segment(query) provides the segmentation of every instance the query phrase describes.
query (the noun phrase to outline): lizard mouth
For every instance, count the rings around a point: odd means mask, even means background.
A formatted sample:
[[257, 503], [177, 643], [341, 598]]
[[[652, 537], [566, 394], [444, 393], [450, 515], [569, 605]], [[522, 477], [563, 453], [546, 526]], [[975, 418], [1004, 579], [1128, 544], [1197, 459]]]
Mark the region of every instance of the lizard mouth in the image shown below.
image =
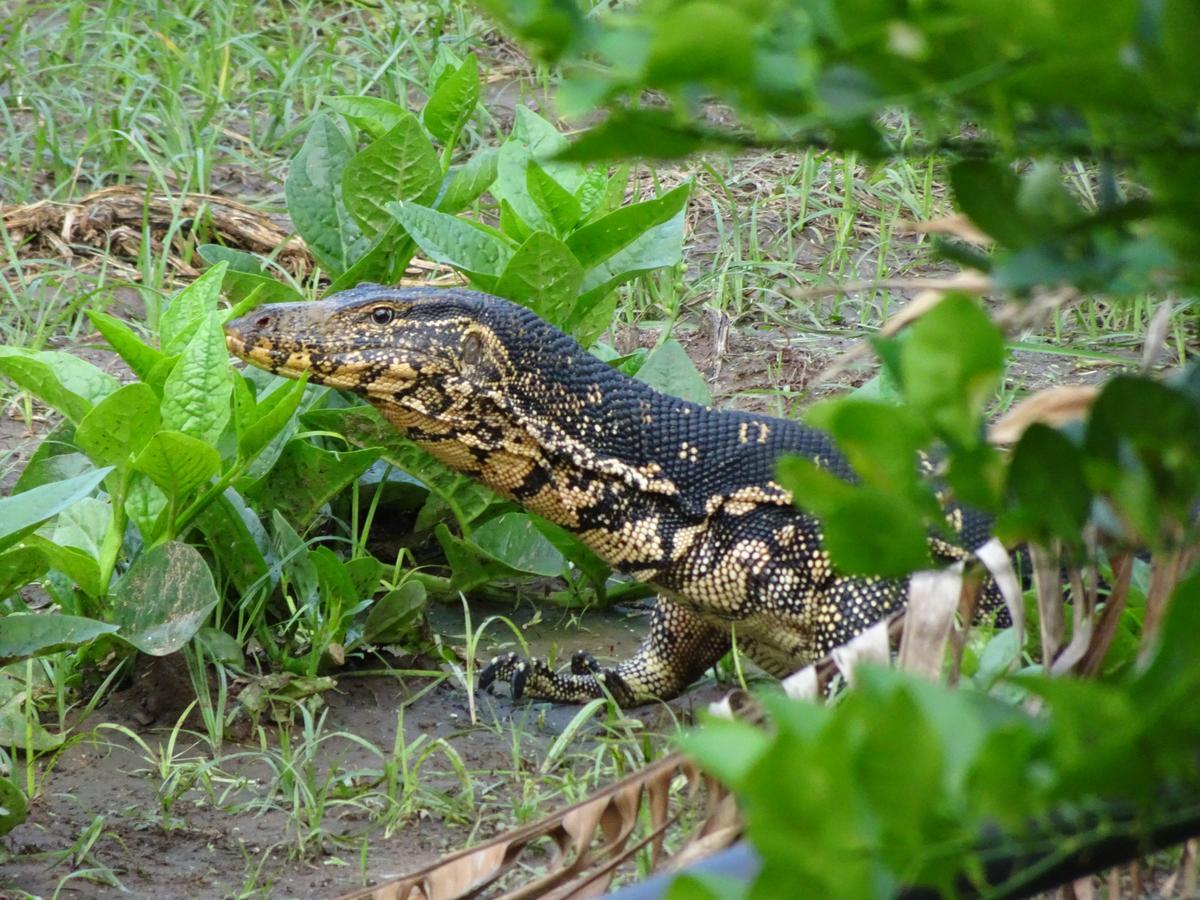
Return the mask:
[[257, 367], [285, 377], [297, 378], [311, 368], [311, 361], [306, 354], [298, 354], [274, 347], [268, 339], [248, 339], [237, 330], [226, 326], [225, 338], [228, 350], [233, 355]]

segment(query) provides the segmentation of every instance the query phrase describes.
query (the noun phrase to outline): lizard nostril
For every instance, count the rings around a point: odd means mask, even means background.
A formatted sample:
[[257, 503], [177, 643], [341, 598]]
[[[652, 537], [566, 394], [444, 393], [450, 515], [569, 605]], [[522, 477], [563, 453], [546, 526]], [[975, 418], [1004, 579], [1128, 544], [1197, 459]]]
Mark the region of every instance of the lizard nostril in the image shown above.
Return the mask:
[[271, 323], [271, 316], [262, 316], [256, 320], [256, 326], [260, 328], [264, 328], [268, 327]]

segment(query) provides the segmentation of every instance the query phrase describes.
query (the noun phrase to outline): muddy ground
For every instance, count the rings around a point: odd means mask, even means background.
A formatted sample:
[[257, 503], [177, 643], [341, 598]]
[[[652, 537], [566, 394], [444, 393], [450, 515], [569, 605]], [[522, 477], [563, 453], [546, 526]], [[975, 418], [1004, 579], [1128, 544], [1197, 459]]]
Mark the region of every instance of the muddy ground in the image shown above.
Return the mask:
[[[2, 840], [8, 856], [0, 870], [0, 896], [116, 897], [184, 896], [202, 898], [253, 895], [280, 897], [335, 896], [354, 887], [407, 872], [467, 843], [480, 841], [514, 823], [514, 811], [523, 808], [522, 781], [543, 794], [543, 813], [579, 797], [555, 797], [554, 778], [574, 767], [584, 779], [602, 725], [596, 722], [577, 735], [573, 749], [550, 779], [538, 775], [548, 747], [577, 714], [577, 708], [513, 702], [506, 696], [478, 694], [477, 725], [471, 725], [466, 691], [454, 679], [344, 674], [324, 697], [326, 712], [318, 767], [337, 767], [345, 783], [361, 785], [380, 769], [380, 756], [337, 734], [345, 731], [388, 754], [395, 740], [399, 709], [403, 707], [404, 744], [445, 738], [469, 770], [476, 795], [475, 809], [452, 810], [464, 790], [442, 757], [433, 756], [420, 774], [430, 799], [388, 834], [354, 806], [330, 803], [322, 825], [326, 835], [298, 854], [297, 830], [306, 824], [286, 807], [288, 798], [276, 796], [273, 809], [258, 808], [274, 776], [255, 739], [224, 744], [212, 794], [199, 784], [182, 793], [163, 815], [158, 790], [163, 781], [141, 747], [111, 726], [127, 727], [153, 746], [167, 742], [176, 717], [195, 695], [177, 656], [151, 666], [75, 730], [79, 736], [47, 767], [38, 767], [42, 790], [31, 806], [28, 820]], [[524, 630], [534, 652], [545, 653], [553, 642], [562, 657], [583, 648], [612, 659], [632, 650], [639, 643], [647, 608], [570, 615], [522, 606], [517, 610], [482, 604], [474, 616], [504, 613], [523, 625], [536, 617], [542, 621]], [[631, 712], [658, 744], [726, 690], [710, 680], [671, 704]], [[436, 608], [430, 617], [452, 646], [463, 632], [461, 608]], [[210, 760], [207, 745], [195, 735], [183, 734], [175, 746], [176, 759]], [[277, 744], [278, 728], [266, 725], [263, 734]], [[303, 738], [301, 726], [290, 728], [293, 743]], [[513, 776], [516, 769], [529, 773], [529, 780]], [[369, 837], [365, 866], [360, 849]]]

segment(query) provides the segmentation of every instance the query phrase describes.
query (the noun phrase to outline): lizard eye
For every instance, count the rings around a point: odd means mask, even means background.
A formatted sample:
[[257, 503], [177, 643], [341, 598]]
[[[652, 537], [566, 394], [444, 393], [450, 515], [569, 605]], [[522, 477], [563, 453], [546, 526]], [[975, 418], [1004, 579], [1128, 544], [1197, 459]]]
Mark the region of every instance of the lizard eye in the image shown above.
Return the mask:
[[371, 317], [373, 322], [378, 325], [383, 326], [390, 324], [394, 320], [395, 313], [392, 308], [384, 306], [374, 308], [371, 312]]

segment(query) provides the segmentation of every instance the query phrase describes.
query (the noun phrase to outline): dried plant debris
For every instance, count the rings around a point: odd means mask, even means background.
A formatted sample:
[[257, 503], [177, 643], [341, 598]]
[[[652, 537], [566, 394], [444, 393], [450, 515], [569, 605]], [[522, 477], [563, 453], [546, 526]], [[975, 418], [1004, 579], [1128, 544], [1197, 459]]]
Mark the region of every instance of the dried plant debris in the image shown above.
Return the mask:
[[200, 274], [194, 252], [200, 243], [214, 243], [268, 257], [289, 274], [300, 279], [313, 269], [313, 260], [305, 244], [291, 233], [290, 227], [263, 212], [229, 198], [205, 194], [168, 194], [134, 186], [107, 187], [68, 204], [45, 200], [34, 204], [7, 208], [1, 215], [3, 227], [22, 260], [74, 260], [81, 266], [114, 267], [131, 280], [139, 279], [138, 262], [146, 232], [155, 256], [165, 253], [170, 267], [176, 276], [188, 280]]

